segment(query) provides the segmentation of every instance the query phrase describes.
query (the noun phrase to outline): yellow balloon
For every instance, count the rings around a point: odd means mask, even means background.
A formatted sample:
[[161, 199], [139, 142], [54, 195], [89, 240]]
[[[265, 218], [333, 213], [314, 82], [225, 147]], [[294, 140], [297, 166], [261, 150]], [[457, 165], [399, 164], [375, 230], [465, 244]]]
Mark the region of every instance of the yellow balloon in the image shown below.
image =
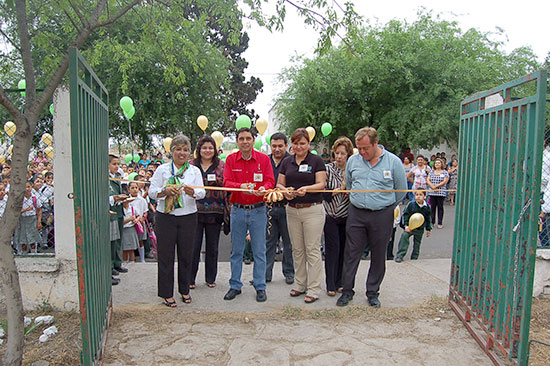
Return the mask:
[[214, 131], [211, 136], [215, 141], [216, 143], [216, 149], [219, 149], [221, 146], [223, 142], [223, 138], [224, 138], [221, 132], [217, 131]]
[[8, 155], [12, 155], [13, 147], [13, 145], [11, 145], [9, 146], [7, 151]]
[[353, 154], [357, 154], [358, 153], [358, 149], [357, 148], [353, 148]]
[[268, 123], [267, 119], [263, 118], [259, 118], [256, 122], [256, 124], [255, 124], [257, 131], [261, 134], [259, 135], [263, 135], [267, 129], [268, 125]]
[[408, 225], [411, 230], [413, 230], [422, 226], [424, 222], [424, 216], [420, 213], [415, 213], [410, 217], [409, 221], [409, 225]]
[[399, 206], [396, 206], [394, 210], [394, 220], [396, 220], [399, 216], [400, 211]]
[[306, 127], [306, 129], [309, 135], [310, 141], [310, 142], [313, 141], [314, 138], [316, 134], [316, 132], [314, 128], [310, 126]]
[[44, 142], [47, 146], [51, 146], [53, 138], [52, 139], [52, 135], [48, 133], [44, 133], [41, 138], [42, 142]]
[[166, 152], [169, 152], [170, 150], [170, 146], [172, 142], [172, 138], [171, 137], [167, 137], [163, 139], [163, 146]]
[[44, 149], [44, 153], [49, 157], [47, 158], [53, 159], [54, 155], [54, 151], [52, 147], [50, 146], [49, 146]]
[[4, 129], [7, 135], [10, 137], [14, 135], [16, 131], [16, 125], [11, 121], [9, 121], [4, 124]]
[[208, 120], [206, 116], [202, 115], [200, 115], [197, 119], [197, 123], [199, 127], [200, 127], [202, 131], [205, 131], [208, 125]]
[[230, 152], [233, 153], [239, 152], [239, 149], [234, 149]]
[[6, 161], [6, 159], [4, 155], [0, 155], [0, 165], [5, 163]]

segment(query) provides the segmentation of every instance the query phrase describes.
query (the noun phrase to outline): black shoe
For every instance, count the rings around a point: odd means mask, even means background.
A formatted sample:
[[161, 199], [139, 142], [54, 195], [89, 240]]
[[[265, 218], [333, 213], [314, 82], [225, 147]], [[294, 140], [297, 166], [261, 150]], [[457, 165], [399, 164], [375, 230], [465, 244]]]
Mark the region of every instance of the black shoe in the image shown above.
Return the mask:
[[403, 260], [401, 257], [396, 257], [395, 260], [396, 263], [400, 263], [404, 261]]
[[376, 308], [380, 308], [381, 304], [378, 298], [379, 297], [369, 297], [368, 300], [369, 306]]
[[117, 285], [120, 283], [120, 279], [119, 279], [112, 277], [112, 286]]
[[233, 300], [237, 295], [241, 294], [241, 290], [231, 289], [226, 293], [225, 297], [224, 295], [224, 300]]
[[115, 267], [115, 271], [116, 270], [121, 273], [125, 273], [128, 272], [128, 269], [123, 267]]
[[272, 279], [266, 279], [266, 283], [268, 283], [272, 282]]
[[351, 295], [347, 293], [343, 293], [337, 301], [336, 305], [339, 306], [347, 306], [352, 299], [353, 299], [353, 295]]
[[259, 302], [265, 302], [267, 300], [266, 291], [264, 290], [257, 290], [256, 301]]
[[118, 276], [119, 274], [119, 273], [116, 269], [112, 269], [112, 276]]
[[254, 285], [254, 281], [252, 279], [251, 281], [250, 279], [249, 284], [253, 286]]
[[251, 260], [249, 259], [245, 259], [244, 262], [245, 265], [250, 265], [251, 264]]
[[394, 260], [394, 257], [387, 257], [387, 260]]
[[286, 277], [285, 280], [286, 284], [290, 284], [289, 285], [294, 283], [294, 278], [292, 277]]

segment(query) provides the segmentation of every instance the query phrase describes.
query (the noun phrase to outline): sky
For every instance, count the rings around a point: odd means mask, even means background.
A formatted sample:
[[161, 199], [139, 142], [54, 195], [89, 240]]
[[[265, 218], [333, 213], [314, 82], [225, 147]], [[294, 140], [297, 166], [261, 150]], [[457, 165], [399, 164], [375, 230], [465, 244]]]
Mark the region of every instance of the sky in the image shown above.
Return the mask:
[[[400, 0], [396, 1], [354, 0], [355, 11], [373, 24], [377, 22], [383, 24], [392, 19], [405, 19], [410, 22], [415, 21], [418, 10], [422, 7], [440, 14], [445, 20], [457, 20], [463, 31], [472, 28], [476, 28], [486, 32], [493, 32], [498, 27], [502, 28], [507, 38], [499, 38], [507, 42], [504, 49], [508, 52], [520, 46], [530, 45], [541, 62], [550, 51], [550, 41], [547, 25], [550, 14], [550, 0], [525, 0], [521, 2], [510, 2], [490, 0], [486, 1], [463, 0], [459, 1], [437, 0]], [[277, 94], [283, 90], [283, 86], [277, 82], [277, 76], [284, 68], [292, 65], [291, 57], [297, 55], [313, 56], [318, 37], [317, 32], [305, 24], [294, 9], [288, 8], [284, 31], [272, 33], [250, 22], [245, 24], [246, 30], [250, 36], [249, 49], [243, 54], [250, 66], [245, 70], [246, 77], [255, 76], [260, 78], [264, 85], [263, 91], [251, 106], [262, 117], [268, 118], [268, 112], [275, 102]], [[339, 0], [339, 4], [343, 5], [346, 0]]]

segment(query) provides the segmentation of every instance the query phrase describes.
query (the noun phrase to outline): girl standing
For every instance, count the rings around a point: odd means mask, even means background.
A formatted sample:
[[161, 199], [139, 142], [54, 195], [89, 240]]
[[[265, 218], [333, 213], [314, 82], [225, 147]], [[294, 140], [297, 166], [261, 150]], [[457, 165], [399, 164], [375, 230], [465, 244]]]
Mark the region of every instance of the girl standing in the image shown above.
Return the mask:
[[14, 243], [15, 243], [18, 255], [26, 254], [29, 251], [27, 245], [30, 245], [31, 252], [35, 254], [37, 253], [37, 244], [41, 243], [41, 237], [39, 232], [42, 228], [41, 221], [41, 206], [37, 197], [32, 194], [33, 186], [32, 181], [27, 181], [25, 190], [19, 223], [14, 234]]
[[135, 211], [130, 204], [128, 199], [123, 202], [123, 220], [124, 218], [123, 229], [121, 235], [121, 247], [123, 252], [123, 256], [122, 260], [127, 263], [135, 261], [135, 256], [134, 252], [139, 246], [139, 240], [135, 226], [136, 223], [139, 222], [139, 216], [135, 214]]
[[[450, 177], [449, 184], [449, 189], [453, 190], [457, 190], [458, 170], [458, 161], [455, 159], [453, 159], [449, 168], [448, 171]], [[455, 205], [455, 201], [456, 193], [455, 191], [451, 192], [449, 192], [450, 204], [451, 206]]]
[[435, 225], [435, 215], [437, 211], [438, 227], [439, 229], [443, 228], [442, 223], [444, 211], [443, 205], [446, 194], [445, 187], [449, 180], [449, 173], [443, 168], [443, 164], [441, 158], [436, 158], [434, 165], [434, 170], [431, 171], [428, 177], [428, 184], [431, 189], [436, 191], [430, 191], [429, 194], [431, 200], [430, 204], [431, 208], [431, 215], [432, 225]]
[[[138, 217], [143, 229], [146, 227], [145, 221], [147, 217], [148, 211], [148, 205], [147, 201], [143, 198], [140, 192], [137, 181], [131, 181], [128, 186], [130, 196], [135, 198], [130, 204], [134, 211], [134, 214]], [[144, 240], [147, 240], [147, 230], [144, 229], [142, 235], [138, 235], [139, 245], [138, 250], [140, 257], [141, 263], [145, 263], [145, 257]]]

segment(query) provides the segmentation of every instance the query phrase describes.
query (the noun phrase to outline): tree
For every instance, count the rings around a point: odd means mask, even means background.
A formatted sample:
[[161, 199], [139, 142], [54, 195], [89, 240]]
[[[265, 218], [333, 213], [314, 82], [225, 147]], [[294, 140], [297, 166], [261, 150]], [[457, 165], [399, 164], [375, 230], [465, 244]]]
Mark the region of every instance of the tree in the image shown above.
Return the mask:
[[[199, 28], [187, 23], [185, 37], [177, 32], [181, 26], [175, 21], [185, 15], [185, 8], [200, 5], [209, 10], [203, 14], [197, 23], [205, 22], [211, 12], [219, 16], [218, 22], [226, 29], [244, 15], [274, 29], [281, 28], [287, 6], [299, 8], [306, 22], [315, 22], [321, 29], [321, 39], [326, 45], [338, 31], [353, 24], [354, 11], [351, 5], [347, 5], [342, 18], [323, 0], [307, 0], [301, 4], [285, 0], [274, 0], [276, 10], [272, 14], [262, 10], [263, 0], [244, 0], [250, 7], [244, 12], [237, 9], [234, 1], [200, 0], [125, 0], [60, 0], [53, 2], [45, 0], [6, 0], [0, 4], [0, 38], [10, 47], [0, 50], [0, 102], [18, 128], [14, 138], [12, 161], [11, 186], [6, 209], [0, 223], [0, 286], [6, 301], [9, 327], [7, 347], [3, 360], [6, 365], [21, 365], [23, 351], [23, 309], [18, 275], [10, 244], [10, 240], [17, 224], [24, 193], [27, 161], [32, 141], [40, 116], [50, 102], [54, 92], [65, 76], [68, 66], [68, 48], [73, 47], [89, 51], [101, 42], [94, 32], [107, 32], [103, 28], [127, 18], [130, 11], [135, 15], [145, 8], [152, 14], [142, 25], [146, 33], [166, 52], [163, 65], [157, 71], [162, 71], [161, 80], [170, 80], [182, 83], [188, 78], [187, 70], [178, 63], [192, 61], [189, 66], [193, 71], [208, 70], [215, 76], [218, 65], [211, 60], [223, 60], [218, 57], [208, 58], [209, 64], [202, 64], [194, 54], [199, 49], [200, 41]], [[26, 81], [26, 95], [23, 102], [18, 94], [8, 94], [7, 89], [23, 77]], [[172, 6], [174, 16], [163, 20], [158, 24], [147, 20], [155, 18], [159, 7]], [[126, 47], [116, 45], [112, 46], [130, 59], [141, 56], [136, 48], [131, 54]], [[174, 56], [175, 46], [181, 45], [193, 47], [177, 49], [190, 58], [182, 60]], [[161, 108], [175, 121], [177, 116], [171, 114], [169, 102], [153, 108]], [[121, 69], [123, 90], [129, 81], [127, 70]], [[233, 32], [230, 38], [235, 45], [240, 36], [240, 32]], [[184, 97], [188, 91], [181, 88], [172, 95]], [[192, 87], [201, 88], [206, 86], [198, 82]], [[125, 67], [132, 68], [133, 62], [125, 62]], [[217, 93], [207, 87], [205, 93]], [[229, 6], [233, 11], [225, 11]]]
[[429, 12], [422, 11], [415, 22], [393, 20], [382, 26], [367, 26], [359, 30], [350, 42], [350, 46], [334, 48], [325, 55], [309, 59], [301, 59], [281, 76], [289, 81], [288, 86], [282, 94], [280, 112], [287, 125], [288, 130], [309, 125], [320, 127], [323, 122], [328, 121], [334, 125], [333, 139], [340, 135], [353, 136], [356, 130], [369, 124], [378, 129], [380, 139], [389, 150], [398, 151], [405, 147], [430, 148], [439, 144], [444, 140], [457, 142], [458, 134], [458, 116], [460, 101], [465, 97], [478, 91], [490, 88], [535, 70], [538, 65], [535, 56], [530, 48], [522, 47], [508, 54], [501, 49], [502, 43], [490, 40], [490, 35], [474, 29], [462, 31], [456, 22], [443, 20]]

